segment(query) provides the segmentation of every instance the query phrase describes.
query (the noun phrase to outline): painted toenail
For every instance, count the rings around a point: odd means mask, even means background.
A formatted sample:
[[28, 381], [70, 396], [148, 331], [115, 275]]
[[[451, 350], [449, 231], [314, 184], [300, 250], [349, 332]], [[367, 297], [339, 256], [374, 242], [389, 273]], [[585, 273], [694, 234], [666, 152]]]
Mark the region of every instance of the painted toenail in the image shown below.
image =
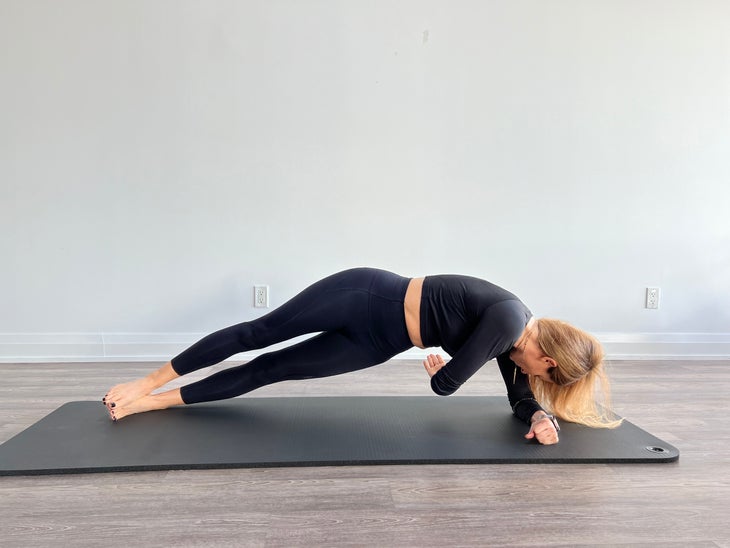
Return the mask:
[[111, 407], [113, 408], [117, 405], [115, 403], [111, 403]]

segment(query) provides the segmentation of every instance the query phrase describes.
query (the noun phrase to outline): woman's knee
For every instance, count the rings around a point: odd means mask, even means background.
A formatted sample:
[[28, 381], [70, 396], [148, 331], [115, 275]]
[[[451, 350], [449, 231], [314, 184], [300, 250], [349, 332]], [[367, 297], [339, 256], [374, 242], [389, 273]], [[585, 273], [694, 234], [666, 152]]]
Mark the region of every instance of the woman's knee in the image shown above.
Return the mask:
[[245, 322], [226, 328], [223, 330], [225, 334], [224, 337], [241, 348], [241, 351], [260, 348], [255, 326], [250, 322]]
[[314, 370], [317, 367], [305, 367], [299, 360], [293, 359], [285, 353], [281, 352], [270, 352], [257, 357], [246, 366], [250, 377], [250, 382], [257, 387], [276, 383], [288, 380], [299, 380], [313, 378], [317, 376]]

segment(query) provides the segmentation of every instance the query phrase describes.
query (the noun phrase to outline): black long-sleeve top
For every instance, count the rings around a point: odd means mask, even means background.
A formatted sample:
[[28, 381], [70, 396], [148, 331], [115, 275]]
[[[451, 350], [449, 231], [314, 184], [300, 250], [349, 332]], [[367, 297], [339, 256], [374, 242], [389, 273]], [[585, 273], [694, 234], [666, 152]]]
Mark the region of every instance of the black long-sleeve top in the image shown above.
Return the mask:
[[421, 338], [424, 346], [440, 346], [453, 358], [431, 378], [431, 387], [437, 395], [450, 395], [488, 361], [496, 358], [507, 389], [508, 399], [515, 415], [529, 424], [532, 415], [542, 409], [534, 397], [527, 378], [510, 358], [508, 354], [524, 330], [533, 313], [512, 293], [487, 281], [472, 277], [456, 275], [426, 276], [423, 285], [420, 309]]

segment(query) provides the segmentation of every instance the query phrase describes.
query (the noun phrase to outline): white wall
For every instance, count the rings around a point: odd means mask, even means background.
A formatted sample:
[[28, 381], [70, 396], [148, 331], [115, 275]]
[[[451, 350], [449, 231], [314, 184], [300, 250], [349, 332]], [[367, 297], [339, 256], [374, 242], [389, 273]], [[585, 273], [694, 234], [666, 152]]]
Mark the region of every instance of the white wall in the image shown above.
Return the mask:
[[[252, 284], [270, 284], [274, 307], [319, 277], [352, 265], [373, 265], [410, 275], [453, 272], [485, 277], [518, 293], [537, 315], [561, 317], [599, 334], [614, 355], [730, 355], [730, 3], [723, 1], [468, 1], [402, 0], [364, 1], [0, 0], [0, 360], [164, 358], [206, 332], [260, 315], [252, 306]], [[643, 310], [645, 286], [662, 287], [661, 309]]]

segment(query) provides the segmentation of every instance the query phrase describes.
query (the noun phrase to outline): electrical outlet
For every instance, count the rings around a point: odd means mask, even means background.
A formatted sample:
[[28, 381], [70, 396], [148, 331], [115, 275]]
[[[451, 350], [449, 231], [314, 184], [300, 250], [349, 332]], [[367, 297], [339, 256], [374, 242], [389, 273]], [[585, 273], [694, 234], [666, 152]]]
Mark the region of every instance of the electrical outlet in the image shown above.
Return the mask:
[[660, 293], [660, 288], [654, 287], [646, 287], [646, 294], [645, 309], [659, 309]]
[[269, 285], [254, 285], [254, 307], [259, 308], [269, 308]]

